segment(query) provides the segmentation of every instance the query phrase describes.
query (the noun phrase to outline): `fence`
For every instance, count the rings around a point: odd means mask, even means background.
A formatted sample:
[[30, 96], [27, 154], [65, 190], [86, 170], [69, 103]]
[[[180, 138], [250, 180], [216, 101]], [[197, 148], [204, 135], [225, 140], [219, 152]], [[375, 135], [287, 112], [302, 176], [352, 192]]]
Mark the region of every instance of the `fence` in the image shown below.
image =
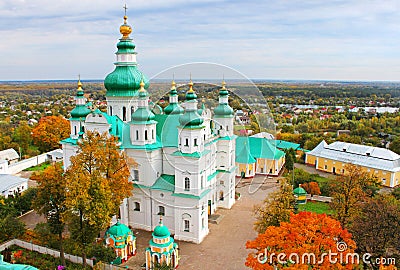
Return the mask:
[[[49, 248], [30, 243], [17, 239], [13, 239], [13, 240], [7, 242], [0, 245], [0, 252], [1, 252], [5, 249], [13, 245], [16, 245], [26, 249], [29, 250], [38, 252], [42, 254], [47, 254], [57, 258], [60, 257], [60, 252]], [[65, 259], [78, 264], [83, 264], [83, 258], [78, 256], [71, 255], [66, 253], [64, 253], [64, 255]], [[93, 266], [93, 260], [89, 259], [86, 259], [86, 264], [91, 266], [92, 268]], [[110, 269], [118, 269], [116, 268], [103, 268], [107, 270]]]
[[28, 168], [39, 165], [45, 162], [54, 155], [61, 151], [59, 150], [61, 149], [57, 149], [52, 151], [45, 153], [39, 155], [28, 159], [22, 160], [12, 164], [8, 165], [8, 169], [6, 173], [9, 174], [15, 174], [20, 172]]
[[317, 201], [322, 202], [330, 202], [332, 201], [332, 197], [323, 196], [315, 195], [311, 196], [310, 194], [305, 195], [307, 196], [307, 200]]

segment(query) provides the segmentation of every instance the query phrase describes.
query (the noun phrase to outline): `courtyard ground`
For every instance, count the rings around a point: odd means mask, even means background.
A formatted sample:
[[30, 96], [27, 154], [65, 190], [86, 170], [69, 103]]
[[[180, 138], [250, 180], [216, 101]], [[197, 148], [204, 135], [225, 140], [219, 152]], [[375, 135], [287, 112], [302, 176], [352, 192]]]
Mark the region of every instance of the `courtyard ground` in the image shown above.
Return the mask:
[[[180, 254], [179, 269], [189, 270], [216, 269], [223, 269], [236, 270], [247, 269], [244, 264], [247, 256], [250, 250], [246, 250], [245, 245], [247, 240], [254, 239], [257, 235], [253, 228], [254, 221], [253, 208], [255, 204], [260, 204], [268, 194], [277, 189], [279, 185], [275, 178], [264, 180], [264, 177], [258, 176], [256, 178], [243, 181], [237, 185], [236, 191], [240, 193], [241, 197], [230, 210], [224, 209], [218, 209], [216, 213], [224, 216], [219, 224], [215, 224], [209, 223], [209, 234], [201, 244], [196, 244], [178, 241]], [[133, 257], [121, 266], [127, 266], [131, 269], [142, 269], [141, 267], [145, 261], [144, 253], [151, 238], [151, 232], [139, 230], [135, 231], [137, 238], [137, 255]]]

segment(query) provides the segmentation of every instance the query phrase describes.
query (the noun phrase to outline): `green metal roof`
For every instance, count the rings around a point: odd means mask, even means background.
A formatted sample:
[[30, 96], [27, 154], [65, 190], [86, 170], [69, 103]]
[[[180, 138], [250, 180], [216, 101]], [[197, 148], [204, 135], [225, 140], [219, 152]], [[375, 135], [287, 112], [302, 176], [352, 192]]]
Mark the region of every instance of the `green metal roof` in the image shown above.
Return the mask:
[[180, 116], [179, 121], [179, 122], [182, 127], [187, 128], [185, 127], [199, 126], [203, 123], [204, 119], [200, 116], [197, 110], [192, 111], [188, 111], [186, 110], [184, 114]]
[[139, 107], [132, 115], [132, 121], [137, 122], [145, 122], [149, 121], [154, 120], [155, 116], [148, 107]]
[[89, 114], [91, 113], [91, 110], [85, 105], [78, 105], [70, 112], [71, 118], [84, 118]]
[[70, 138], [63, 139], [65, 140], [60, 141], [61, 144], [66, 144], [77, 145], [77, 141], [78, 141], [77, 139], [73, 139], [69, 137]]
[[206, 195], [212, 190], [209, 189], [207, 189], [201, 193], [200, 196], [192, 195], [193, 194], [179, 193], [173, 193], [172, 196], [174, 196], [184, 198], [196, 199], [200, 199], [204, 197]]
[[179, 119], [180, 115], [178, 114], [172, 114], [168, 115], [164, 114], [159, 114], [161, 115], [155, 115], [155, 119], [158, 123], [156, 127], [156, 133], [160, 140], [164, 148], [165, 147], [178, 147], [178, 142], [179, 134], [178, 129], [179, 123]]
[[[237, 160], [245, 161], [245, 154], [250, 155], [254, 158], [262, 158], [267, 159], [278, 160], [286, 154], [269, 142], [271, 141], [265, 138], [249, 137], [240, 136], [236, 140], [236, 161], [240, 163], [246, 163], [244, 162], [240, 162]], [[245, 145], [246, 146], [245, 150], [243, 150]]]
[[238, 153], [236, 153], [236, 162], [238, 163], [247, 164], [251, 164], [256, 162], [256, 160], [250, 153], [250, 151], [247, 145], [245, 144], [246, 145], [242, 146], [241, 151]]
[[172, 192], [175, 190], [175, 176], [173, 175], [162, 174], [155, 182], [151, 188], [151, 189], [156, 190], [161, 190], [165, 191]]
[[211, 181], [212, 179], [216, 177], [216, 175], [221, 171], [216, 170], [218, 171], [216, 171], [212, 174], [207, 177], [207, 181]]
[[127, 65], [125, 66], [116, 66], [113, 72], [107, 75], [104, 81], [104, 84], [107, 90], [106, 96], [138, 96], [138, 90], [140, 87], [140, 83], [143, 78], [146, 90], [149, 86], [149, 81], [142, 72], [138, 70], [136, 65]]
[[184, 113], [184, 109], [177, 103], [170, 103], [169, 105], [164, 108], [164, 113], [168, 115], [171, 114], [182, 114]]
[[227, 104], [219, 104], [214, 110], [215, 117], [233, 117], [233, 109]]
[[[167, 226], [163, 225], [162, 221], [160, 221], [159, 225], [156, 226], [152, 234], [154, 237], [161, 238], [165, 238], [170, 236], [170, 233]], [[162, 244], [160, 245], [166, 245], [166, 246], [170, 245], [172, 241], [171, 240], [173, 239], [170, 239], [169, 243]], [[155, 242], [149, 244], [158, 246], [161, 244], [156, 244], [157, 243], [153, 243]], [[150, 241], [152, 242], [152, 240]]]
[[306, 195], [307, 193], [302, 187], [298, 187], [294, 189], [293, 192], [295, 195]]
[[199, 158], [211, 152], [211, 151], [206, 149], [202, 152], [186, 153], [182, 153], [181, 151], [177, 151], [172, 154], [174, 156], [179, 156], [188, 157]]
[[300, 148], [300, 144], [295, 143], [287, 141], [281, 140], [271, 140], [271, 143], [275, 145], [277, 148], [284, 149], [288, 149], [293, 148], [291, 149], [298, 150]]
[[105, 235], [106, 237], [109, 235], [116, 237], [121, 237], [126, 238], [122, 240], [124, 241], [129, 236], [127, 235], [132, 235], [134, 237], [132, 232], [130, 228], [124, 224], [120, 223], [119, 219], [116, 224], [113, 225], [106, 231]]

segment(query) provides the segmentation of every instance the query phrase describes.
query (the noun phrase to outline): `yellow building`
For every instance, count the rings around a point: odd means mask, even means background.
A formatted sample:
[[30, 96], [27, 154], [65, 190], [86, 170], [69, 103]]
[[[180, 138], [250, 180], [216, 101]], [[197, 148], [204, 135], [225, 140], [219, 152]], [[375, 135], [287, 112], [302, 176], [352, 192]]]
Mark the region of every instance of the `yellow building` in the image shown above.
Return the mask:
[[392, 151], [383, 148], [347, 143], [338, 141], [328, 145], [324, 140], [311, 151], [306, 153], [306, 164], [314, 166], [319, 170], [335, 174], [345, 174], [345, 165], [352, 164], [360, 166], [369, 172], [375, 175], [378, 179], [382, 181], [382, 185], [389, 187], [394, 187], [400, 184], [400, 156]]
[[285, 153], [277, 148], [269, 139], [258, 137], [238, 137], [236, 140], [236, 177], [248, 178], [253, 177], [257, 174], [276, 176], [281, 172], [285, 162]]

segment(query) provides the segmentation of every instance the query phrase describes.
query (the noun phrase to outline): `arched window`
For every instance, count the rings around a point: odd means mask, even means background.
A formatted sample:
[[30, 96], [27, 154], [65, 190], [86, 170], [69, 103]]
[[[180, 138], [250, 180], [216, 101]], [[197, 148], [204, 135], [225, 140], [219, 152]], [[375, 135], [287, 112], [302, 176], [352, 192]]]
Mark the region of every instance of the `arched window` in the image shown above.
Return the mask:
[[111, 117], [113, 114], [112, 106], [109, 106], [109, 111]]
[[154, 140], [154, 129], [152, 129], [152, 140]]
[[220, 196], [219, 200], [222, 201], [224, 201], [224, 192], [222, 191], [220, 191]]
[[184, 230], [185, 232], [189, 232], [190, 230], [190, 221], [185, 219], [184, 222]]
[[189, 191], [190, 189], [190, 179], [187, 177], [185, 177], [185, 191]]
[[131, 110], [131, 114], [135, 113], [134, 112], [134, 107], [132, 105]]
[[134, 205], [134, 211], [140, 211], [140, 203], [139, 202], [135, 202]]
[[77, 126], [74, 126], [74, 135], [77, 135]]
[[136, 140], [139, 140], [139, 132], [140, 131], [136, 130]]
[[148, 140], [148, 132], [149, 131], [145, 130], [145, 140]]
[[185, 146], [189, 146], [189, 139], [187, 137], [185, 140]]
[[123, 121], [126, 121], [126, 108], [124, 105], [123, 110]]
[[165, 207], [164, 206], [160, 206], [158, 207], [159, 209], [158, 215], [166, 216], [165, 215]]

